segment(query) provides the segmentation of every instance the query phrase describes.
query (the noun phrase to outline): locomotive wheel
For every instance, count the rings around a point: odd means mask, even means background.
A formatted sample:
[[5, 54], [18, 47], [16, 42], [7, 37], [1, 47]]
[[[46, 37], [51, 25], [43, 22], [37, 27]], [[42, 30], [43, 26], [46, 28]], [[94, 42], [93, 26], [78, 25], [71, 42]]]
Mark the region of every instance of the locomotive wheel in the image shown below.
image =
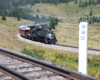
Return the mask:
[[55, 44], [55, 42], [52, 43]]
[[48, 44], [48, 40], [46, 39], [45, 38], [45, 43]]
[[32, 37], [32, 40], [35, 41], [37, 39], [34, 37]]
[[54, 40], [53, 42], [52, 40], [51, 44], [55, 44]]
[[27, 39], [27, 36], [25, 36], [25, 39]]
[[34, 39], [34, 37], [32, 37], [32, 42]]

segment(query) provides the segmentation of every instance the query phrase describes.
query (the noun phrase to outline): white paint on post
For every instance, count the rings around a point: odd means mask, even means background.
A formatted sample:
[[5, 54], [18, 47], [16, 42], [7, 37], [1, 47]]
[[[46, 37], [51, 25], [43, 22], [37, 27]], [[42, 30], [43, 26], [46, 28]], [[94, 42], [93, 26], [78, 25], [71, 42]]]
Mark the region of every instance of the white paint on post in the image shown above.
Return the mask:
[[88, 23], [86, 22], [81, 22], [79, 25], [79, 72], [81, 72], [83, 74], [87, 75], [87, 52], [88, 38]]

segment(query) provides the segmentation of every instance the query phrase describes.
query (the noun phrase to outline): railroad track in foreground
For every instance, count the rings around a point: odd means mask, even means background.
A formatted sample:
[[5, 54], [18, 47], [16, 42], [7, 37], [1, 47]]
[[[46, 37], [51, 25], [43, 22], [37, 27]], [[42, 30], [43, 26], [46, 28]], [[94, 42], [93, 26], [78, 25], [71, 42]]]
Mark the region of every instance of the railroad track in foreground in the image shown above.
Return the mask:
[[19, 73], [14, 71], [15, 70], [12, 70], [9, 68], [5, 66], [0, 64], [0, 80], [27, 80], [29, 78], [27, 77], [26, 77]]
[[63, 68], [58, 66], [51, 63], [49, 63], [39, 60], [33, 58], [25, 55], [21, 54], [8, 50], [1, 48], [0, 49], [0, 64], [4, 66], [6, 66], [6, 68], [11, 69], [11, 70], [19, 75], [24, 77], [25, 78], [27, 79], [21, 79], [24, 80], [98, 80], [94, 78], [89, 76], [83, 75], [79, 73]]

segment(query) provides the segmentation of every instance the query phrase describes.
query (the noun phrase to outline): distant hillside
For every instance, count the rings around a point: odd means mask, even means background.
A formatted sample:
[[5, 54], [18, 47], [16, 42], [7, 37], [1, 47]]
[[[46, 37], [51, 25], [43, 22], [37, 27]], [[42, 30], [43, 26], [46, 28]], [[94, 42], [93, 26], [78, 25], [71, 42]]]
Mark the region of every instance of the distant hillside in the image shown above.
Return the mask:
[[[100, 7], [100, 0], [0, 0], [0, 15], [2, 16], [4, 14], [7, 16], [13, 17], [17, 17], [19, 15], [21, 18], [29, 20], [35, 21], [37, 20], [36, 15], [39, 15], [37, 14], [41, 15], [52, 16], [56, 16], [62, 19], [66, 20], [67, 17], [67, 20], [73, 21], [77, 22], [75, 21], [79, 21], [77, 20], [81, 18], [79, 17], [86, 17], [90, 15], [90, 11], [92, 11], [92, 16], [95, 15], [95, 16], [99, 16], [100, 10], [99, 11]], [[35, 16], [32, 16], [33, 15]]]

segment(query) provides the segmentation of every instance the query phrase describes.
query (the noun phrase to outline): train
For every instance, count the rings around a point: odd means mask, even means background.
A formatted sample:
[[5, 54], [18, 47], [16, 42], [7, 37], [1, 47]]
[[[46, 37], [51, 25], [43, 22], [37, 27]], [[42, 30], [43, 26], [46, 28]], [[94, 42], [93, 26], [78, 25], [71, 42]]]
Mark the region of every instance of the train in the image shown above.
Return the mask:
[[56, 44], [57, 40], [54, 33], [53, 34], [53, 30], [52, 32], [50, 28], [49, 30], [46, 29], [47, 25], [48, 24], [30, 24], [26, 25], [23, 25], [19, 27], [19, 32], [20, 36], [25, 37], [23, 38], [29, 39], [35, 41], [43, 42], [47, 44]]

